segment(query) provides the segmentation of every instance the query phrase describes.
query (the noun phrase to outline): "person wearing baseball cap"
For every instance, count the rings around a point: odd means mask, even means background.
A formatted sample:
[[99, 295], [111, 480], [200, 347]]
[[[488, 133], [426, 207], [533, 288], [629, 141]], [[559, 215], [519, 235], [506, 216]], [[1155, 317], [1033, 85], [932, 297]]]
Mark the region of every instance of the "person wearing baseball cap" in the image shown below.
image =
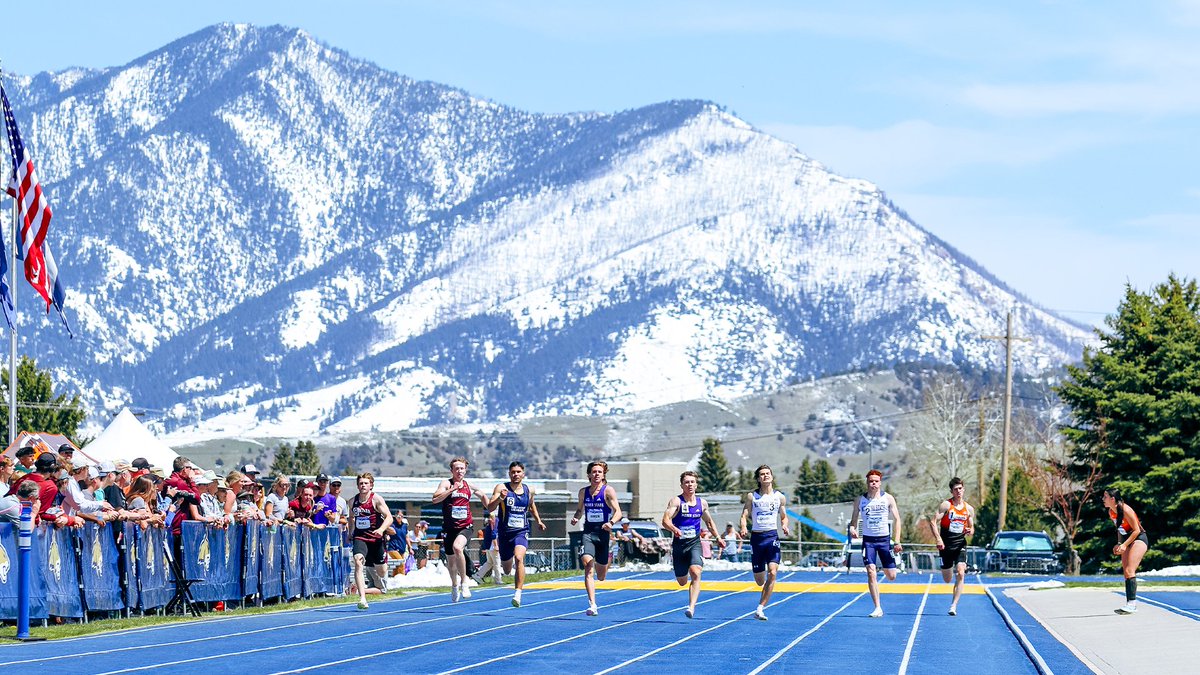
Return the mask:
[[60, 468], [58, 457], [52, 453], [43, 453], [38, 455], [33, 465], [34, 470], [20, 477], [12, 484], [8, 494], [16, 495], [21, 484], [28, 481], [38, 485], [39, 508], [38, 519], [47, 520], [53, 523], [55, 516], [49, 512], [55, 506], [55, 502], [58, 492], [54, 477]]
[[136, 479], [142, 476], [147, 475], [151, 472], [152, 466], [146, 458], [142, 457], [137, 457], [131, 463], [131, 481]]
[[245, 464], [240, 471], [244, 474], [251, 477], [253, 480], [257, 481], [259, 476], [261, 472], [255, 465], [251, 464]]
[[[96, 499], [92, 495], [100, 483], [98, 468], [94, 465], [81, 464], [70, 469], [70, 479], [66, 482], [62, 507], [67, 516], [76, 516], [93, 522], [102, 523], [112, 519], [116, 516], [116, 512], [112, 505], [105, 501]], [[87, 485], [88, 492], [83, 489], [82, 485]]]

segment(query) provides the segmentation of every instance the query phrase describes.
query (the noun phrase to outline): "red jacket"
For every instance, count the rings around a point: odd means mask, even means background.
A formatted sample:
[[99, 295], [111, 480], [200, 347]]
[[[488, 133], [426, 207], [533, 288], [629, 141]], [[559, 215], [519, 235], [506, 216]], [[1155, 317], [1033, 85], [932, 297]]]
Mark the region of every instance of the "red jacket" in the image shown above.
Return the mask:
[[39, 473], [33, 472], [21, 477], [11, 484], [9, 495], [16, 495], [19, 485], [25, 481], [34, 481], [39, 487], [40, 510], [35, 519], [35, 524], [40, 520], [46, 520], [53, 521], [55, 517], [47, 515], [47, 511], [54, 506], [58, 491], [54, 481], [43, 476]]

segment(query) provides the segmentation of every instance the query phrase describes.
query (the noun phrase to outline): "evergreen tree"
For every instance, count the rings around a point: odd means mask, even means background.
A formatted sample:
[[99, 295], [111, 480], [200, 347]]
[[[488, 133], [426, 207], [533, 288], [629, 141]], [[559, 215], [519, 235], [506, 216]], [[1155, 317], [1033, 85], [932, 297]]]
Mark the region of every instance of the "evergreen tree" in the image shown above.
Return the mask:
[[286, 476], [296, 474], [293, 451], [289, 443], [280, 443], [275, 453], [271, 468], [271, 474], [274, 476]]
[[739, 467], [737, 473], [735, 490], [739, 493], [747, 493], [756, 490], [758, 486], [757, 479], [752, 469], [748, 470], [743, 467]]
[[[1053, 536], [1055, 524], [1045, 512], [1045, 499], [1029, 476], [1018, 464], [1011, 468], [1008, 486], [1008, 497], [1005, 530], [1046, 531]], [[971, 541], [972, 545], [986, 546], [996, 533], [999, 511], [1000, 475], [996, 474], [992, 479], [987, 499], [976, 508], [975, 531]]]
[[847, 502], [853, 500], [867, 492], [867, 486], [865, 477], [861, 475], [851, 473], [845, 482], [844, 480], [839, 487], [839, 496], [835, 501]]
[[719, 441], [711, 437], [704, 439], [697, 469], [699, 480], [698, 491], [706, 493], [731, 492], [734, 487], [733, 477], [727, 463], [723, 450]]
[[[87, 418], [78, 395], [68, 398], [63, 394], [55, 395], [53, 383], [49, 370], [40, 370], [32, 358], [22, 356], [17, 366], [17, 430], [58, 434], [77, 439], [78, 426]], [[8, 431], [9, 372], [6, 368], [0, 377], [0, 435], [7, 440]]]
[[[1056, 391], [1071, 409], [1072, 423], [1063, 432], [1073, 443], [1073, 457], [1078, 481], [1082, 481], [1089, 466], [1098, 465], [1106, 486], [1117, 487], [1139, 514], [1153, 541], [1144, 563], [1151, 566], [1200, 563], [1200, 486], [1194, 478], [1200, 473], [1200, 291], [1195, 280], [1186, 281], [1173, 275], [1149, 293], [1140, 293], [1128, 286], [1115, 315], [1106, 318], [1107, 330], [1097, 330], [1101, 346], [1086, 350], [1081, 365], [1068, 368], [1069, 379]], [[1112, 525], [1095, 499], [1085, 511], [1077, 543], [1085, 571], [1095, 570], [1102, 561], [1111, 563]]]
[[301, 475], [315, 475], [322, 472], [322, 465], [315, 444], [311, 441], [306, 440], [297, 442], [295, 452], [293, 456], [293, 465], [295, 469], [294, 473]]
[[813, 471], [810, 458], [806, 456], [803, 461], [797, 473], [797, 483], [794, 489], [794, 495], [800, 504], [809, 504], [816, 503], [816, 495], [813, 476]]
[[838, 501], [839, 491], [838, 479], [835, 471], [830, 463], [824, 459], [819, 459], [812, 466], [811, 478], [814, 497], [813, 503], [827, 503]]

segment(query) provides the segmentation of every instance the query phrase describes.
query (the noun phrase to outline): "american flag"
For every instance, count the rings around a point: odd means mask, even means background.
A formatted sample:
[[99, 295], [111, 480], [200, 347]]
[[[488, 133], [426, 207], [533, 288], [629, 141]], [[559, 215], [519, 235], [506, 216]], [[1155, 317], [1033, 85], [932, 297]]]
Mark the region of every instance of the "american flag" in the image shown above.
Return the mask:
[[48, 312], [51, 305], [55, 306], [69, 332], [70, 328], [63, 313], [64, 290], [58, 278], [58, 270], [46, 240], [46, 235], [53, 215], [35, 173], [34, 164], [27, 154], [6, 93], [0, 84], [0, 92], [13, 169], [6, 192], [18, 201], [18, 228], [19, 256], [24, 260], [25, 277], [46, 303]]

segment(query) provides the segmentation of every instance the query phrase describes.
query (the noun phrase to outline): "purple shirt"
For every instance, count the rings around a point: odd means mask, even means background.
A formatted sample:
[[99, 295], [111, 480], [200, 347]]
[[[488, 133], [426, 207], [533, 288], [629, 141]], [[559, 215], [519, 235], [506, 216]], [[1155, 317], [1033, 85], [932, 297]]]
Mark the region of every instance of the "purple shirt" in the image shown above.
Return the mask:
[[336, 515], [337, 511], [337, 497], [328, 493], [315, 501], [313, 512], [313, 524], [329, 525], [328, 514]]

